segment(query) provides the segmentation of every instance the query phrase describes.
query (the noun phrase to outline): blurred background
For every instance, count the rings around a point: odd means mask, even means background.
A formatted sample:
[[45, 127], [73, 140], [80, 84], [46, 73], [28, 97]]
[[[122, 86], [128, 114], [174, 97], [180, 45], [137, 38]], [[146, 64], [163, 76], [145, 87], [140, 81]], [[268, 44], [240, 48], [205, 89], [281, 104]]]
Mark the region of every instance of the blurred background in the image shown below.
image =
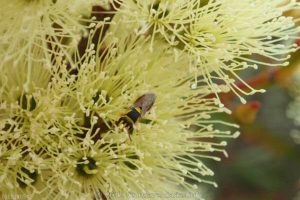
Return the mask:
[[[300, 130], [295, 124], [293, 120], [287, 117], [287, 109], [294, 98], [290, 91], [292, 84], [291, 80], [298, 69], [300, 70], [300, 51], [292, 55], [290, 65], [287, 67], [272, 69], [268, 68], [262, 68], [260, 72], [249, 71], [242, 74], [250, 85], [256, 88], [264, 88], [268, 91], [263, 94], [257, 94], [247, 98], [247, 104], [243, 106], [240, 102], [234, 95], [229, 94], [225, 94], [221, 97], [225, 103], [233, 112], [230, 120], [234, 123], [238, 123], [241, 127], [240, 131], [241, 135], [236, 139], [228, 142], [227, 150], [229, 158], [224, 157], [220, 163], [211, 162], [210, 166], [215, 170], [215, 179], [219, 186], [218, 188], [208, 187], [204, 186], [207, 199], [220, 200], [300, 200], [300, 145], [291, 136], [292, 130]], [[228, 119], [228, 116], [217, 116], [220, 118]], [[299, 41], [294, 41], [295, 43], [299, 43]]]
[[[249, 99], [260, 103], [260, 107], [257, 111], [257, 115], [255, 119], [251, 124], [247, 124], [239, 122], [241, 126], [241, 135], [237, 139], [230, 142], [227, 150], [229, 154], [229, 158], [224, 158], [222, 162], [213, 165], [219, 187], [218, 189], [210, 188], [211, 199], [220, 200], [290, 200], [294, 199], [300, 200], [300, 196], [296, 199], [297, 191], [300, 191], [300, 144], [296, 144], [290, 134], [292, 130], [297, 128], [291, 119], [287, 118], [286, 113], [287, 108], [292, 99], [286, 89], [278, 85], [274, 85], [269, 88], [265, 94], [259, 95], [255, 95]], [[254, 111], [249, 110], [248, 114]], [[232, 120], [238, 121], [236, 118]]]

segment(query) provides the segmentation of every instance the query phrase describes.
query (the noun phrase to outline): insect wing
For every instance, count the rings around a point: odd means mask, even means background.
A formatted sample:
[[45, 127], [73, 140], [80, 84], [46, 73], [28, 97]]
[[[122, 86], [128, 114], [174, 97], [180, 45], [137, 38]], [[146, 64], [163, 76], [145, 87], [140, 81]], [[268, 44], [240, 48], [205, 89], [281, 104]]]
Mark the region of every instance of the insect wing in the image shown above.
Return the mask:
[[133, 107], [137, 107], [141, 108], [141, 115], [143, 115], [150, 110], [154, 103], [156, 98], [156, 95], [152, 93], [148, 93], [146, 94], [145, 94], [136, 99], [136, 100], [133, 105]]

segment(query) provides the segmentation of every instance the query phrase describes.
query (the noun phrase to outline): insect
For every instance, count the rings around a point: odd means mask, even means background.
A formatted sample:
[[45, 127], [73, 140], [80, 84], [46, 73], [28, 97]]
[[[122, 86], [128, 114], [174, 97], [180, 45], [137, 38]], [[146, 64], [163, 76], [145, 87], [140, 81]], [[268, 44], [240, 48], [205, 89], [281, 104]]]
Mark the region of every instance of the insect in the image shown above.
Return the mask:
[[126, 129], [127, 129], [129, 135], [130, 141], [131, 139], [130, 134], [132, 133], [134, 129], [134, 125], [137, 121], [137, 120], [141, 118], [150, 110], [154, 103], [156, 98], [156, 95], [153, 93], [147, 93], [143, 95], [136, 99], [132, 106], [130, 106], [130, 111], [120, 117], [116, 123], [116, 125], [123, 124]]

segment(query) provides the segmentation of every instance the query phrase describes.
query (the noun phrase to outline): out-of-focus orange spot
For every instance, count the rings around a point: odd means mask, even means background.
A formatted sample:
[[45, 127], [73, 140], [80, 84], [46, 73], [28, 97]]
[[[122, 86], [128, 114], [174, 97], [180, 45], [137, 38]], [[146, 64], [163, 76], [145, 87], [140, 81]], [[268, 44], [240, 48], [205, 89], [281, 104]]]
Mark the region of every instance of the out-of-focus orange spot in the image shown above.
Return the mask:
[[261, 106], [261, 103], [257, 101], [253, 101], [246, 104], [241, 104], [237, 106], [233, 113], [233, 116], [238, 123], [244, 125], [248, 125], [254, 123], [256, 119], [257, 113], [259, 110]]
[[300, 65], [298, 64], [293, 64], [289, 66], [281, 69], [277, 71], [276, 72], [274, 75], [276, 83], [277, 84], [284, 87], [288, 87], [293, 76], [295, 72], [299, 69]]

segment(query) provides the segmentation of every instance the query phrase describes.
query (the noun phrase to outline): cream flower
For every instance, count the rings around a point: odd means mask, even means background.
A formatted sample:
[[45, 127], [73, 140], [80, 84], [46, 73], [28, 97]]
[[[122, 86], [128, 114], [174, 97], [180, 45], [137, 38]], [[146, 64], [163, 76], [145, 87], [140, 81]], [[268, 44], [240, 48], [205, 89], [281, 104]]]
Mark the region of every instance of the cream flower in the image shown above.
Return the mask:
[[[215, 99], [206, 99], [205, 96], [211, 92], [207, 87], [196, 93], [190, 89], [190, 84], [187, 80], [188, 72], [181, 71], [183, 66], [188, 64], [188, 59], [180, 55], [178, 60], [174, 61], [172, 49], [161, 42], [150, 44], [146, 38], [137, 38], [133, 37], [118, 41], [107, 48], [105, 39], [94, 51], [95, 46], [91, 44], [77, 64], [77, 75], [69, 75], [57, 77], [57, 82], [62, 84], [63, 88], [68, 88], [68, 98], [77, 109], [73, 111], [79, 116], [81, 112], [83, 120], [82, 124], [83, 134], [79, 133], [79, 143], [66, 147], [68, 154], [68, 159], [62, 158], [61, 162], [64, 167], [60, 168], [61, 172], [56, 174], [57, 184], [50, 187], [57, 187], [61, 195], [65, 194], [67, 199], [82, 192], [90, 193], [99, 198], [108, 197], [112, 199], [118, 199], [118, 194], [125, 199], [129, 198], [130, 194], [161, 193], [166, 192], [163, 185], [169, 185], [172, 189], [179, 185], [183, 190], [192, 191], [200, 182], [216, 185], [213, 181], [206, 180], [205, 176], [210, 176], [214, 174], [204, 163], [206, 158], [219, 160], [219, 158], [210, 154], [214, 152], [224, 152], [225, 141], [217, 142], [211, 138], [219, 138], [235, 137], [238, 135], [225, 131], [214, 130], [214, 124], [225, 122], [210, 120], [211, 114], [219, 112], [229, 112], [225, 109], [220, 109], [216, 104]], [[154, 106], [145, 116], [142, 120], [134, 124], [134, 130], [131, 135], [126, 128], [118, 127], [116, 123], [120, 117], [128, 112], [135, 99], [149, 92], [154, 93], [157, 97]], [[149, 44], [157, 47], [157, 51], [149, 51]], [[68, 82], [60, 80], [73, 80]], [[196, 183], [189, 182], [193, 179]]]
[[[206, 159], [220, 160], [218, 152], [225, 153], [226, 142], [222, 139], [238, 136], [228, 131], [215, 130], [215, 125], [220, 124], [233, 125], [210, 118], [215, 113], [230, 111], [218, 107], [216, 100], [205, 97], [212, 92], [207, 86], [196, 92], [190, 89], [189, 74], [181, 69], [190, 62], [183, 54], [178, 54], [178, 59], [174, 60], [172, 48], [160, 41], [151, 43], [146, 37], [130, 37], [109, 45], [106, 38], [96, 46], [90, 42], [95, 32], [91, 31], [88, 48], [83, 56], [74, 58], [73, 75], [69, 70], [61, 52], [57, 53], [52, 68], [45, 68], [39, 61], [30, 75], [24, 66], [17, 69], [24, 73], [12, 75], [16, 69], [10, 66], [6, 67], [7, 73], [1, 74], [1, 90], [3, 94], [9, 93], [14, 87], [19, 87], [20, 91], [1, 97], [3, 111], [1, 117], [1, 159], [5, 166], [0, 169], [4, 182], [0, 182], [1, 193], [10, 196], [16, 194], [25, 195], [32, 199], [75, 199], [84, 195], [98, 199], [116, 199], [121, 198], [128, 199], [133, 195], [163, 195], [167, 192], [175, 192], [179, 189], [188, 192], [195, 191], [200, 183], [216, 184], [207, 177], [215, 174], [205, 164]], [[152, 93], [157, 96], [153, 106], [140, 120], [132, 124], [133, 133], [122, 124], [117, 125], [117, 121], [133, 108], [130, 108], [136, 99], [147, 93]], [[149, 51], [149, 45], [156, 47], [156, 51]], [[15, 120], [16, 113], [22, 113], [16, 116], [22, 120]], [[34, 74], [45, 74], [43, 78]], [[9, 82], [15, 84], [11, 88]], [[165, 186], [170, 189], [166, 191]], [[27, 83], [28, 87], [23, 87]], [[10, 124], [8, 129], [6, 124]], [[163, 199], [168, 199], [165, 195]]]
[[[0, 55], [0, 67], [8, 60], [12, 60], [16, 63], [25, 57], [30, 60], [34, 60], [33, 55], [34, 55], [33, 51], [40, 50], [44, 53], [43, 57], [46, 57], [48, 53], [53, 52], [53, 48], [61, 48], [64, 52], [74, 51], [70, 48], [76, 47], [77, 43], [81, 39], [82, 35], [87, 34], [87, 28], [94, 19], [90, 19], [92, 5], [95, 5], [96, 0], [88, 0], [84, 1], [78, 0], [73, 1], [65, 0], [2, 0], [0, 3], [0, 46], [2, 51]], [[108, 1], [101, 0], [100, 3], [107, 3]]]
[[[138, 0], [136, 1], [130, 0], [124, 2], [119, 11], [118, 16], [113, 20], [119, 20], [115, 24], [123, 23], [121, 27], [117, 26], [120, 31], [118, 35], [123, 34], [125, 29], [128, 33], [134, 29], [136, 34], [143, 34], [150, 35], [153, 41], [157, 38], [162, 38], [174, 47], [174, 51], [184, 51], [188, 53], [190, 58], [189, 70], [194, 81], [193, 88], [196, 88], [204, 83], [208, 83], [215, 93], [224, 91], [224, 87], [219, 85], [225, 84], [226, 88], [232, 90], [245, 103], [242, 93], [248, 95], [258, 92], [262, 92], [265, 90], [256, 90], [243, 81], [238, 76], [237, 72], [249, 68], [257, 69], [258, 66], [278, 66], [287, 65], [288, 54], [296, 50], [296, 46], [288, 44], [284, 44], [286, 40], [294, 39], [300, 28], [295, 27], [293, 18], [282, 16], [283, 12], [289, 9], [295, 8], [299, 4], [294, 1], [282, 5], [282, 0], [268, 0], [264, 1], [258, 0], [247, 0], [243, 1], [237, 0], [198, 1], [170, 0], [150, 1]], [[241, 81], [248, 89], [242, 90], [235, 84], [235, 80]], [[257, 55], [263, 57], [265, 61], [258, 60]], [[113, 28], [112, 33], [117, 32]]]
[[[37, 197], [36, 195], [42, 193], [47, 189], [48, 181], [51, 182], [51, 178], [54, 173], [52, 166], [56, 164], [54, 158], [59, 157], [57, 154], [63, 146], [70, 145], [70, 139], [71, 135], [69, 129], [76, 129], [76, 125], [79, 121], [69, 120], [73, 114], [72, 109], [68, 108], [68, 104], [61, 103], [64, 95], [57, 93], [56, 87], [51, 87], [51, 77], [53, 73], [50, 64], [44, 63], [38, 61], [31, 63], [32, 70], [28, 70], [28, 60], [24, 58], [19, 62], [23, 64], [14, 65], [12, 61], [5, 64], [2, 68], [0, 79], [0, 156], [2, 166], [0, 170], [1, 184], [1, 191], [4, 199], [25, 198], [32, 199]], [[38, 57], [41, 55], [37, 53], [34, 55]], [[60, 137], [65, 134], [68, 133], [66, 137]]]
[[42, 129], [38, 129], [38, 117], [43, 111], [41, 99], [50, 79], [50, 72], [49, 68], [33, 64], [35, 70], [28, 74], [28, 71], [26, 67], [26, 61], [22, 60], [25, 66], [13, 66], [12, 63], [7, 63], [7, 65], [3, 66], [0, 77], [0, 130], [1, 135], [0, 144], [1, 147], [0, 156], [3, 167], [1, 167], [1, 191], [7, 199], [19, 196], [22, 198], [27, 194], [21, 189], [36, 182], [39, 169], [48, 163], [44, 156], [39, 157], [37, 151], [40, 150], [42, 138], [46, 137], [44, 127]]

